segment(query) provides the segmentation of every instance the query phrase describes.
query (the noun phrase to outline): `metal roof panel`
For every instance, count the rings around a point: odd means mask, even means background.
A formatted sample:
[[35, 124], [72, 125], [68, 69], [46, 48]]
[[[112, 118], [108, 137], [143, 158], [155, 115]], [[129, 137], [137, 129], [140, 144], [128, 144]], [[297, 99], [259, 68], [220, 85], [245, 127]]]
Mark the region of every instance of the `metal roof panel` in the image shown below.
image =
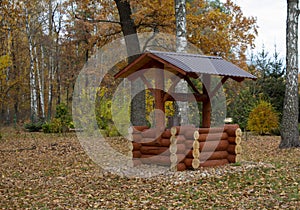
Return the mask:
[[214, 75], [226, 76], [235, 77], [239, 77], [252, 79], [256, 79], [256, 77], [233, 64], [227, 61], [220, 57], [208, 56], [195, 54], [170, 52], [156, 51], [149, 50], [148, 52], [170, 63], [175, 66], [176, 66], [189, 73], [209, 74]]

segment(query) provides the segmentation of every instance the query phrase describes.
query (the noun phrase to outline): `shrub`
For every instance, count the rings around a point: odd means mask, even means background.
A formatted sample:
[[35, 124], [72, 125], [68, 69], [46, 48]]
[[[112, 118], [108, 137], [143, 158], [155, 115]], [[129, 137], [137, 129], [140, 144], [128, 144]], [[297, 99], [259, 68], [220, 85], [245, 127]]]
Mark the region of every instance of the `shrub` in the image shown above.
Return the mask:
[[251, 92], [250, 88], [248, 87], [243, 87], [243, 89], [237, 95], [235, 89], [229, 86], [228, 90], [230, 93], [232, 100], [228, 106], [227, 112], [228, 110], [227, 116], [228, 116], [233, 118], [233, 123], [238, 124], [239, 124], [240, 128], [244, 130], [247, 126], [248, 118], [255, 105], [257, 102], [257, 98]]
[[250, 113], [247, 125], [247, 128], [251, 131], [257, 132], [257, 133], [261, 135], [273, 133], [271, 132], [274, 131], [279, 128], [279, 118], [277, 114], [274, 110], [271, 104], [265, 101], [261, 100], [258, 104]]
[[45, 133], [59, 133], [63, 132], [64, 125], [63, 124], [61, 120], [62, 119], [56, 118], [54, 118], [50, 123], [46, 123], [42, 126], [44, 134]]
[[60, 119], [62, 125], [64, 126], [68, 126], [72, 120], [71, 121], [71, 117], [69, 113], [68, 108], [64, 103], [62, 103], [58, 105], [57, 104], [56, 111], [55, 119]]
[[42, 125], [42, 129], [44, 133], [51, 133], [51, 127], [50, 123], [46, 122], [46, 123]]
[[69, 127], [74, 127], [73, 123], [72, 122], [70, 114], [69, 114], [67, 106], [64, 104], [59, 104], [56, 108], [56, 113], [55, 118], [50, 121], [52, 122], [48, 122], [44, 124], [43, 124], [42, 128], [44, 133], [59, 133], [67, 131]]
[[28, 123], [24, 125], [25, 129], [26, 129], [30, 132], [37, 132], [41, 130], [42, 128], [43, 122], [38, 122], [34, 123]]
[[120, 134], [116, 127], [113, 125], [112, 125], [108, 128], [107, 132], [107, 136], [110, 137], [115, 137], [120, 136]]

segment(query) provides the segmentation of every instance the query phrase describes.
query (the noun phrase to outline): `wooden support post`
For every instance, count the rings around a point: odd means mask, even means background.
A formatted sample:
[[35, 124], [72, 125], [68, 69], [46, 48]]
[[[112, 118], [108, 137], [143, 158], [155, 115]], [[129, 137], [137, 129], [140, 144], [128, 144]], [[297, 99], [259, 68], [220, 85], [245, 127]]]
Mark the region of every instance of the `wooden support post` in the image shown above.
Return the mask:
[[155, 109], [159, 110], [161, 111], [156, 112], [155, 115], [155, 122], [156, 128], [163, 129], [164, 129], [165, 125], [165, 117], [164, 115], [165, 111], [164, 92], [164, 75], [163, 68], [164, 70], [164, 65], [159, 65], [155, 71], [155, 97]]
[[203, 82], [202, 80], [203, 86], [203, 94], [207, 96], [207, 99], [203, 102], [202, 115], [202, 127], [205, 128], [209, 128], [211, 125], [211, 103], [209, 95], [211, 79], [211, 76], [207, 74], [204, 74], [203, 77]]

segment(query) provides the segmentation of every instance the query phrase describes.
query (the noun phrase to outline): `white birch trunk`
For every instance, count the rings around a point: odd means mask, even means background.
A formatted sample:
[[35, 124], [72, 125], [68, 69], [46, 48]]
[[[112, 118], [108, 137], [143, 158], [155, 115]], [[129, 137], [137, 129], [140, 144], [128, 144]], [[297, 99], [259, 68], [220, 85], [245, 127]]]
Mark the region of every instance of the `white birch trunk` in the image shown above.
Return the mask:
[[[49, 55], [49, 63], [48, 82], [48, 107], [47, 120], [49, 121], [51, 120], [52, 112], [52, 106], [53, 94], [52, 96], [53, 90], [54, 72], [54, 66], [53, 51], [52, 47], [50, 44]], [[48, 25], [49, 35], [51, 42], [53, 39], [53, 26], [52, 17], [53, 15], [52, 0], [49, 0], [48, 5]]]
[[38, 121], [38, 114], [37, 97], [36, 82], [36, 78], [34, 64], [34, 49], [33, 40], [31, 32], [31, 28], [30, 17], [29, 17], [27, 9], [25, 9], [26, 19], [26, 30], [28, 41], [29, 48], [30, 64], [29, 69], [30, 67], [30, 88], [31, 96], [30, 94], [31, 108], [31, 120], [33, 123]]
[[[44, 104], [45, 106], [44, 99], [44, 93], [43, 80], [42, 75], [44, 74], [40, 72], [43, 71], [43, 64], [42, 62], [41, 66], [38, 57], [37, 51], [37, 47], [34, 48], [35, 54], [35, 59], [37, 70], [36, 68], [37, 73], [38, 85], [39, 92], [40, 102], [41, 109], [42, 119], [45, 119], [45, 109]], [[43, 60], [41, 61], [43, 62]]]
[[[60, 32], [62, 28], [62, 17], [63, 17], [61, 13], [59, 11], [59, 13], [55, 15], [59, 17], [55, 24], [57, 26], [52, 28], [55, 33], [55, 58], [57, 58], [60, 56], [60, 49], [59, 45], [60, 39]], [[61, 81], [60, 71], [61, 69], [61, 63], [58, 58], [55, 62], [55, 66], [56, 72], [55, 70], [56, 75], [57, 87], [57, 104], [60, 104], [61, 102]], [[61, 7], [61, 1], [59, 4], [59, 7]]]
[[[176, 28], [176, 51], [179, 52], [186, 52], [187, 43], [187, 39], [186, 34], [187, 34], [186, 23], [186, 1], [184, 0], [175, 0], [175, 8]], [[179, 110], [179, 114], [181, 118], [181, 125], [184, 125], [189, 123], [188, 116], [188, 102], [177, 102]], [[175, 91], [178, 92], [183, 93], [187, 93], [188, 91], [188, 85], [186, 81], [182, 79], [178, 84], [176, 87]]]
[[299, 113], [298, 100], [298, 34], [299, 4], [299, 0], [288, 0], [287, 13], [286, 43], [287, 52], [286, 59], [286, 66], [287, 64], [286, 73], [286, 87], [283, 113], [281, 129], [281, 139], [280, 148], [300, 147], [299, 135], [298, 124], [298, 117]]
[[53, 70], [54, 63], [53, 65], [53, 60], [52, 53], [49, 59], [50, 63], [49, 66], [50, 64], [48, 75], [48, 116], [47, 116], [49, 121], [51, 119], [52, 111], [52, 103], [53, 95], [52, 97], [53, 89], [54, 73], [54, 68]]
[[186, 23], [186, 0], [175, 0], [175, 9], [176, 27], [176, 51], [179, 52], [186, 52], [187, 43], [187, 39], [186, 34], [187, 34]]

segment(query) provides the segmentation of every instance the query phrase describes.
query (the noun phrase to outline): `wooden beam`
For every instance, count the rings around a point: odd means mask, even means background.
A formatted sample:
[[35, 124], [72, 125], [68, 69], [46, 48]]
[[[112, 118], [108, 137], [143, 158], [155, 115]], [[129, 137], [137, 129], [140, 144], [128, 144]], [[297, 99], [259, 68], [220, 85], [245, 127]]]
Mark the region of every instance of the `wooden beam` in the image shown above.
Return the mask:
[[201, 94], [198, 89], [197, 89], [189, 78], [190, 77], [184, 77], [184, 78], [190, 86], [195, 92], [196, 93]]
[[[231, 77], [232, 79], [238, 82], [241, 82], [245, 80], [245, 78], [241, 77], [233, 77], [235, 76]], [[252, 79], [255, 80], [257, 79]]]
[[187, 76], [191, 77], [195, 79], [197, 79], [203, 74], [196, 72], [188, 72]]
[[169, 92], [174, 92], [175, 88], [179, 81], [180, 81], [181, 77], [180, 78], [177, 74], [176, 76], [175, 74], [174, 79], [172, 79], [172, 83], [173, 82], [168, 91]]
[[203, 94], [207, 96], [207, 100], [203, 101], [202, 114], [202, 127], [205, 128], [209, 128], [211, 125], [211, 103], [210, 99], [209, 94], [208, 94], [210, 90], [211, 80], [211, 75], [206, 74], [204, 75], [203, 76]]
[[140, 77], [147, 87], [149, 89], [153, 89], [153, 87], [151, 83], [146, 79], [144, 75], [141, 75]]
[[[153, 69], [158, 66], [162, 66], [163, 64], [156, 60], [152, 60], [154, 59], [150, 60], [146, 63], [144, 64], [134, 71], [129, 75], [126, 77], [131, 81], [133, 81], [141, 77], [141, 75], [145, 75], [145, 74], [150, 72], [151, 75], [151, 69]], [[156, 77], [153, 75], [150, 76], [154, 79]], [[164, 70], [163, 68], [162, 70]]]
[[151, 59], [147, 58], [147, 54], [143, 54], [134, 61], [128, 65], [122, 70], [113, 76], [116, 78], [125, 78], [133, 72], [138, 69], [150, 60]]
[[210, 94], [210, 97], [213, 98], [216, 94], [217, 92], [222, 86], [229, 78], [230, 77], [226, 76], [221, 79], [223, 80], [221, 80]]
[[198, 102], [202, 102], [207, 100], [207, 96], [203, 94], [195, 93], [165, 93], [164, 100], [165, 101], [175, 101], [192, 102], [196, 101]]

